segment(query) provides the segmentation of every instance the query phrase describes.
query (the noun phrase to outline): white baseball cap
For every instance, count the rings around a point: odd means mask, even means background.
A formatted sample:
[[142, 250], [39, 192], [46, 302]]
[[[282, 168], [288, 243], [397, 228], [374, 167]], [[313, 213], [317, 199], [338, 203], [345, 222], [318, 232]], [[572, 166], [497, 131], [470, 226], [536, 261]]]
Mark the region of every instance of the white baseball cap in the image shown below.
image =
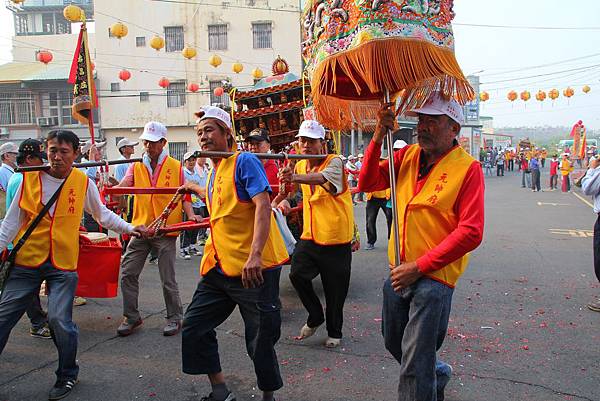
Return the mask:
[[304, 120], [301, 125], [298, 133], [295, 137], [305, 137], [315, 139], [325, 139], [325, 130], [321, 124], [314, 120]]
[[5, 154], [8, 153], [18, 153], [19, 151], [18, 147], [12, 142], [6, 142], [0, 146], [0, 156]]
[[437, 91], [432, 93], [429, 98], [422, 107], [410, 110], [405, 113], [406, 116], [416, 117], [420, 114], [433, 115], [445, 115], [461, 125], [464, 123], [464, 116], [463, 109], [453, 97], [448, 100], [444, 99], [439, 91]]
[[190, 151], [186, 153], [185, 152], [183, 159], [185, 161], [189, 160], [189, 159], [195, 155], [195, 151]]
[[195, 116], [199, 118], [196, 120], [196, 124], [203, 120], [210, 118], [216, 119], [222, 122], [230, 129], [232, 128], [231, 118], [228, 112], [218, 107], [214, 106], [203, 106], [199, 111], [195, 113]]
[[157, 142], [162, 139], [166, 139], [167, 129], [164, 124], [154, 121], [150, 121], [145, 125], [144, 130], [142, 134], [139, 138], [141, 140], [146, 140], [152, 142]]
[[393, 145], [393, 149], [395, 150], [404, 148], [408, 144], [403, 140], [398, 139], [400, 140], [396, 140]]
[[360, 153], [358, 154], [358, 158], [364, 157], [364, 154]]
[[85, 154], [86, 153], [91, 149], [92, 145], [95, 145], [96, 148], [99, 149], [103, 148], [106, 144], [106, 142], [98, 142], [92, 143], [92, 141], [90, 140], [88, 140], [81, 145], [81, 152]]
[[122, 138], [122, 139], [118, 141], [117, 146], [118, 149], [121, 149], [122, 147], [129, 146], [135, 146], [139, 144], [139, 142], [130, 140], [127, 138]]

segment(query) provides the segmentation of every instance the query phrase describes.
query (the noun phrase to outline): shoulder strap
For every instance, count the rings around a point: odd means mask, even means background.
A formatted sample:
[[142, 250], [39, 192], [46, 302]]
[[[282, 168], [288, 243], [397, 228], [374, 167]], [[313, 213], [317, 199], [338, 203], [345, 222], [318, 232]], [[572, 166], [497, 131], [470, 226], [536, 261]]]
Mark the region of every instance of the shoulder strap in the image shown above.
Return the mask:
[[[27, 229], [26, 231], [13, 248], [8, 256], [8, 260], [15, 260], [17, 252], [21, 249], [25, 242], [32, 233], [37, 226], [45, 215], [56, 201], [62, 189], [68, 178], [67, 176], [49, 200], [44, 206], [40, 213], [36, 216], [34, 220]], [[24, 190], [24, 185], [21, 189]], [[23, 183], [26, 181], [24, 179]]]

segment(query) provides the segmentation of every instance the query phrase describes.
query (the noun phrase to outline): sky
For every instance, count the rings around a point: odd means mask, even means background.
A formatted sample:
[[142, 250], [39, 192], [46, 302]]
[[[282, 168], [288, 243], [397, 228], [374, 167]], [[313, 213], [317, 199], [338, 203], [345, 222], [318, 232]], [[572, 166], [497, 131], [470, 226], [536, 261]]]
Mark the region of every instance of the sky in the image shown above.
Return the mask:
[[[494, 117], [494, 127], [547, 126], [570, 126], [581, 119], [588, 128], [600, 129], [600, 38], [600, 1], [592, 0], [569, 2], [554, 0], [455, 0], [454, 5], [455, 16], [454, 25], [456, 57], [465, 74], [480, 75], [481, 89], [489, 93], [491, 99], [482, 105], [480, 114]], [[9, 37], [13, 34], [12, 15], [6, 8], [0, 7], [0, 65], [11, 60]], [[554, 88], [559, 89], [561, 96], [554, 102], [547, 99], [542, 103], [535, 100], [535, 95], [539, 89], [547, 92]], [[506, 95], [511, 89], [519, 93], [527, 89], [532, 95], [528, 103], [518, 100], [513, 103], [508, 101]], [[575, 90], [575, 95], [568, 100], [562, 96], [562, 92], [569, 85]], [[585, 95], [580, 88], [588, 84], [592, 90]]]

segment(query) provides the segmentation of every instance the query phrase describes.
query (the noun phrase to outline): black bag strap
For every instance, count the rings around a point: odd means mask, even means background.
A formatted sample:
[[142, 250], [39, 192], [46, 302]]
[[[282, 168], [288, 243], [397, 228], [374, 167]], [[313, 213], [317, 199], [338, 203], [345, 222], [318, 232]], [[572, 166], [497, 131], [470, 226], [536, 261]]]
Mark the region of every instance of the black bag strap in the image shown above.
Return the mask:
[[[26, 231], [13, 248], [8, 256], [7, 260], [14, 262], [17, 252], [21, 249], [25, 242], [35, 229], [45, 215], [56, 201], [64, 185], [68, 178], [67, 176], [52, 196], [44, 206], [40, 213], [36, 216], [34, 220], [27, 229]], [[25, 189], [22, 187], [22, 191]]]

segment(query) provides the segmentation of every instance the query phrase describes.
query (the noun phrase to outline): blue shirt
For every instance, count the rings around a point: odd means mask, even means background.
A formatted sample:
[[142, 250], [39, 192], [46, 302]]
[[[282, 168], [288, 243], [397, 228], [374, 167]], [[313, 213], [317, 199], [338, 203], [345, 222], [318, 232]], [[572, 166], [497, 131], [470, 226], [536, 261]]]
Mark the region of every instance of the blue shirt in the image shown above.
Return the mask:
[[[116, 164], [114, 176], [120, 182], [124, 177], [129, 167], [132, 163], [126, 163], [117, 165]], [[122, 155], [119, 160], [125, 160], [125, 159]]]
[[[10, 178], [8, 182], [6, 193], [6, 210], [8, 210], [13, 201], [18, 190], [23, 180], [23, 173], [14, 173]], [[10, 250], [13, 248], [12, 243], [7, 244], [7, 249]]]
[[[201, 176], [194, 170], [190, 172], [187, 168], [183, 168], [184, 174], [184, 178], [185, 182], [193, 182], [197, 184], [203, 188], [206, 186], [206, 176]], [[200, 197], [195, 194], [192, 194], [192, 207], [199, 208], [205, 206], [204, 202], [202, 201]]]
[[6, 192], [8, 185], [9, 180], [10, 178], [14, 173], [14, 172], [13, 168], [8, 165], [3, 163], [0, 168], [0, 188]]
[[538, 162], [537, 158], [532, 158], [529, 163], [529, 169], [532, 170], [539, 170], [539, 160]]
[[588, 169], [585, 175], [581, 180], [582, 190], [585, 195], [592, 196], [594, 208], [593, 209], [595, 213], [600, 213], [600, 168], [593, 169]]

